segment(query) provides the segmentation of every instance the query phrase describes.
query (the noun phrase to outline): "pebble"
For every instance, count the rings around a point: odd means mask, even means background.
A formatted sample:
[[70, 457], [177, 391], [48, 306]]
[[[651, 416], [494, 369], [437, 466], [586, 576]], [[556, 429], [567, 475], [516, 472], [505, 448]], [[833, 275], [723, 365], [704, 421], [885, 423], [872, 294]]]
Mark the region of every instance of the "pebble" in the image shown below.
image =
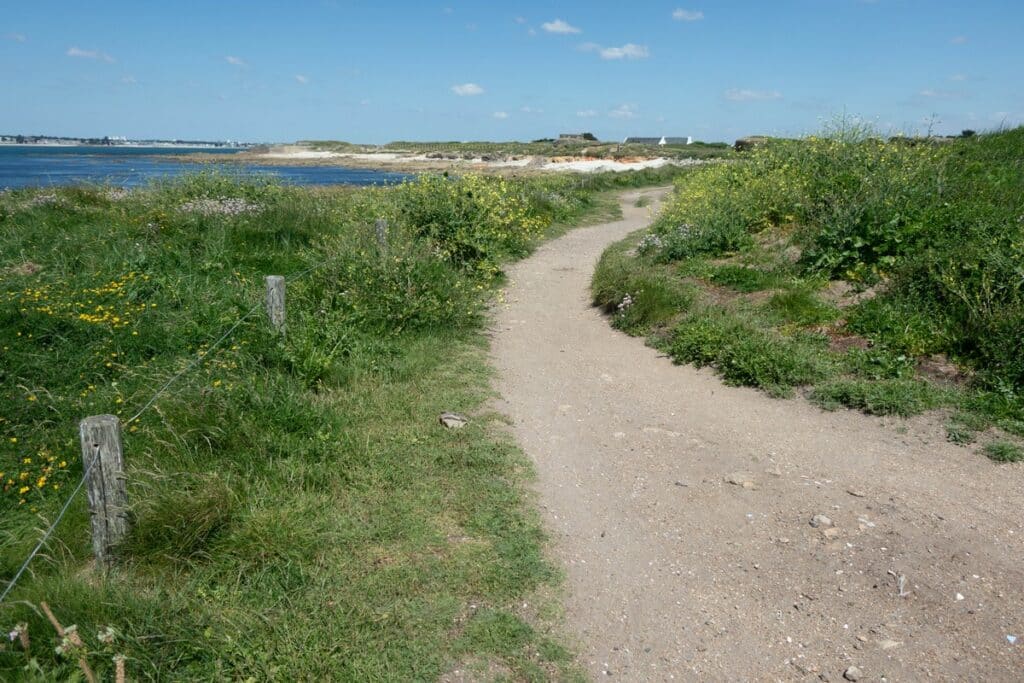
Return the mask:
[[810, 525], [815, 528], [822, 527], [831, 527], [833, 524], [832, 520], [827, 516], [821, 514], [817, 514], [812, 517], [810, 521]]
[[855, 666], [851, 666], [844, 671], [843, 676], [846, 680], [851, 681], [858, 681], [863, 674], [859, 668]]
[[725, 477], [726, 482], [749, 490], [756, 489], [757, 485], [752, 476], [749, 472], [734, 472]]

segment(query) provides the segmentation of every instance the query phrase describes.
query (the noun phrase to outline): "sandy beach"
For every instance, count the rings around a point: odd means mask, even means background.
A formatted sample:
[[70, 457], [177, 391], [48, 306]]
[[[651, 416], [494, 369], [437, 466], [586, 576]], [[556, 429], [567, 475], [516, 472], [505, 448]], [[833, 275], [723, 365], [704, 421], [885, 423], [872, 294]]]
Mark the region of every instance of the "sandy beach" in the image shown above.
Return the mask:
[[596, 173], [612, 171], [631, 171], [662, 167], [667, 165], [686, 166], [703, 163], [697, 159], [681, 159], [629, 157], [618, 159], [609, 159], [585, 156], [493, 155], [465, 157], [450, 153], [340, 152], [314, 149], [301, 145], [279, 145], [264, 149], [234, 154], [229, 157], [208, 155], [201, 153], [182, 155], [188, 161], [225, 161], [256, 164], [269, 162], [282, 165], [318, 165], [396, 171], [443, 171], [460, 169], [484, 172], [559, 172]]

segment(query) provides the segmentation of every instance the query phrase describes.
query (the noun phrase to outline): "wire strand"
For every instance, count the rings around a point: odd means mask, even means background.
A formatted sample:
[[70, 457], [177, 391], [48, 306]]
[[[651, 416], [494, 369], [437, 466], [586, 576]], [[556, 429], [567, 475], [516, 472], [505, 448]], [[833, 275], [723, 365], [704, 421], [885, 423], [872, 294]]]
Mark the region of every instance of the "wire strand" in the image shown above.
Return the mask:
[[78, 484], [67, 499], [54, 520], [12, 578], [0, 596], [0, 605], [4, 602], [32, 561], [46, 543], [69, 508], [72, 502], [85, 483], [93, 466], [98, 458], [99, 453], [97, 449], [91, 461], [87, 465]]

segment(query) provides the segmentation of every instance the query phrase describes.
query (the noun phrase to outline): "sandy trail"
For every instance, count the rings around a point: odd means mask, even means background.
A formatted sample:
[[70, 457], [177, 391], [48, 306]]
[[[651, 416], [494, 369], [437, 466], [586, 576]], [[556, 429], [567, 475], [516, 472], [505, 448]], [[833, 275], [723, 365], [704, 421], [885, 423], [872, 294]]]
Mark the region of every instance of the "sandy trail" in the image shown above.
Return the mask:
[[[567, 620], [591, 677], [639, 681], [688, 680], [841, 680], [848, 667], [858, 667], [861, 680], [1023, 680], [1024, 672], [1024, 467], [1000, 465], [946, 442], [932, 420], [884, 421], [850, 411], [826, 413], [801, 400], [775, 400], [749, 389], [725, 387], [710, 371], [675, 366], [641, 341], [614, 331], [589, 303], [588, 286], [595, 262], [606, 246], [648, 223], [652, 209], [632, 206], [640, 193], [660, 198], [662, 190], [623, 194], [624, 220], [572, 231], [512, 268], [506, 303], [495, 315], [493, 352], [503, 409], [514, 421], [516, 438], [537, 465], [539, 497], [556, 557], [568, 574]], [[835, 526], [810, 526], [812, 515], [827, 515]], [[898, 576], [905, 576], [904, 597], [899, 596]]]

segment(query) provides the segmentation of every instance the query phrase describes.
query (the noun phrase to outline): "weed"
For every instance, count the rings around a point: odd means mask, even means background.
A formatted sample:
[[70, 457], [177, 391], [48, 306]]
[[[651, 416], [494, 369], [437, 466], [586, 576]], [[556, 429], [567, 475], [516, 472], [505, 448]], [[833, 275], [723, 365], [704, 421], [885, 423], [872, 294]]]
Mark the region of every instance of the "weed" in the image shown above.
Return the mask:
[[982, 450], [985, 455], [994, 461], [999, 462], [1018, 462], [1024, 459], [1024, 450], [1017, 444], [1006, 441], [994, 441], [985, 445]]
[[710, 275], [709, 279], [716, 284], [723, 285], [741, 292], [752, 292], [770, 289], [780, 286], [782, 279], [772, 273], [756, 268], [730, 264], [725, 264], [714, 268]]
[[803, 326], [814, 325], [832, 321], [839, 317], [840, 311], [834, 306], [825, 303], [816, 297], [814, 293], [804, 288], [794, 288], [773, 295], [767, 305], [769, 309], [784, 320]]
[[[845, 405], [881, 414], [912, 414], [938, 405], [953, 404], [1011, 434], [1024, 434], [1024, 244], [1024, 193], [1010, 190], [1024, 185], [1024, 128], [966, 137], [947, 144], [885, 142], [868, 127], [844, 122], [820, 135], [797, 140], [769, 140], [733, 163], [708, 165], [677, 177], [674, 192], [632, 261], [621, 259], [602, 273], [601, 288], [609, 291], [643, 271], [645, 280], [702, 281], [747, 293], [775, 290], [769, 298], [734, 297], [708, 286], [702, 305], [689, 301], [676, 312], [684, 320], [673, 334], [657, 333], [657, 343], [683, 360], [712, 365], [731, 381], [769, 387], [789, 385], [816, 376], [816, 400], [830, 407]], [[961, 367], [970, 383], [940, 390], [915, 378], [932, 355], [943, 355]], [[858, 293], [833, 306], [817, 290], [820, 283], [837, 280]], [[794, 373], [791, 357], [766, 350], [781, 344], [796, 344], [802, 368], [818, 367], [821, 372]], [[949, 438], [963, 442], [979, 431], [963, 420], [952, 420]], [[800, 333], [818, 326], [831, 338], [830, 349]], [[641, 318], [629, 321], [632, 334], [648, 333]], [[752, 339], [753, 350], [743, 351], [735, 336]], [[659, 319], [672, 319], [671, 311], [659, 309]], [[777, 362], [778, 378], [764, 367]], [[742, 314], [745, 325], [725, 321]]]
[[728, 383], [759, 387], [775, 395], [791, 395], [793, 387], [813, 383], [828, 374], [828, 362], [817, 353], [813, 344], [803, 339], [779, 337], [762, 331], [745, 318], [715, 308], [705, 308], [685, 317], [674, 330], [667, 348], [672, 358], [678, 362], [691, 362], [698, 366], [713, 365]]
[[912, 416], [943, 405], [949, 400], [946, 393], [921, 380], [907, 379], [890, 379], [877, 381], [861, 380], [837, 380], [815, 387], [811, 393], [811, 399], [825, 409], [833, 410], [841, 406], [858, 409], [870, 414], [883, 415]]

